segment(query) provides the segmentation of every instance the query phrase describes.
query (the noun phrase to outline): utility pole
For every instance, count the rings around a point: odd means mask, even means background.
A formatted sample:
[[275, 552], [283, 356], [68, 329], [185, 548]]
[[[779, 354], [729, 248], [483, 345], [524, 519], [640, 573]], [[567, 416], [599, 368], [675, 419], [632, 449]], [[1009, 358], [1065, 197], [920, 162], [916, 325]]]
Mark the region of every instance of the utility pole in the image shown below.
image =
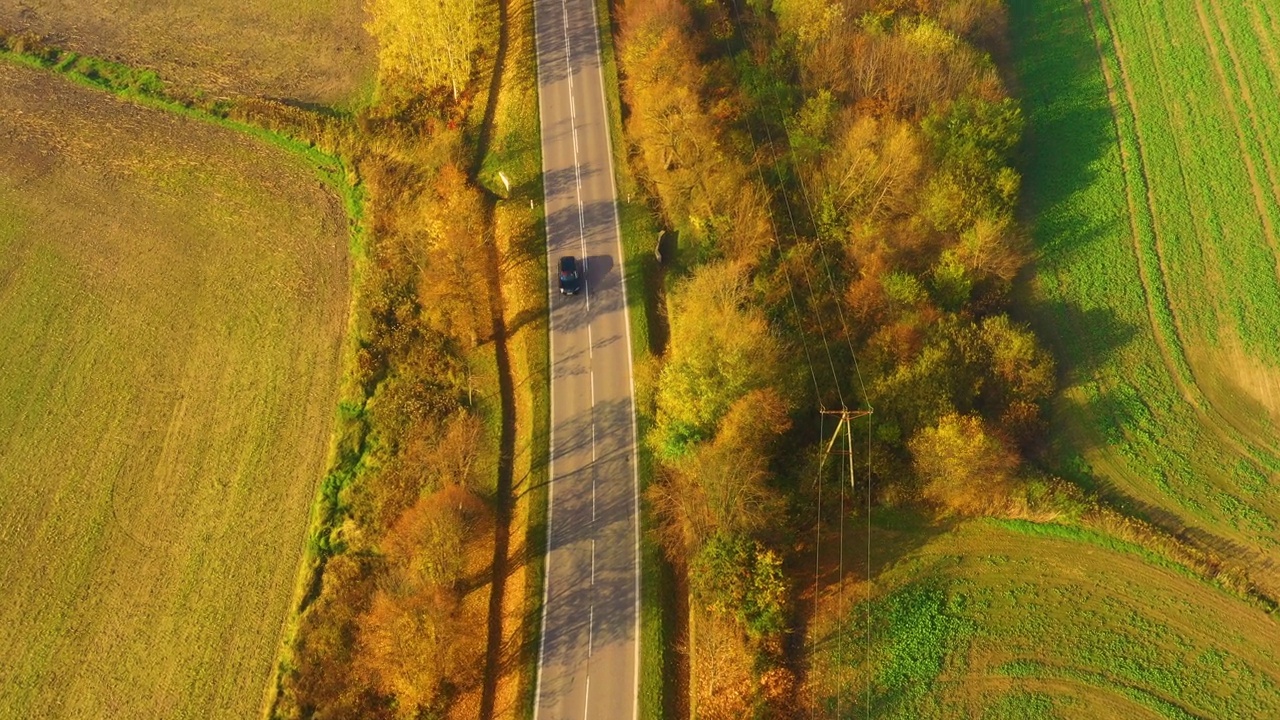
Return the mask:
[[[815, 571], [814, 618], [818, 617], [818, 605], [817, 578], [820, 571], [821, 535], [821, 496], [822, 470], [828, 455], [834, 454], [847, 456], [850, 491], [856, 494], [852, 429], [852, 422], [857, 419], [870, 416], [873, 412], [869, 407], [865, 410], [850, 410], [846, 407], [839, 410], [819, 409], [823, 416], [837, 416], [839, 420], [820, 461], [818, 476], [818, 533], [816, 542]], [[844, 551], [845, 491], [841, 483], [839, 522], [839, 568], [837, 582], [837, 600], [836, 617], [841, 629], [837, 641], [837, 663], [847, 663], [845, 655], [844, 606], [844, 573], [845, 564]], [[868, 475], [868, 517], [868, 560], [866, 569], [868, 580], [870, 577], [870, 478]], [[837, 685], [835, 717], [842, 717], [842, 698]], [[844, 450], [834, 449], [842, 431], [845, 437]]]
[[821, 415], [836, 416], [840, 417], [838, 423], [825, 450], [820, 465], [824, 464], [827, 456], [833, 454], [833, 448], [841, 432], [845, 433], [845, 450], [835, 450], [834, 454], [847, 456], [849, 468], [851, 489], [857, 489], [854, 485], [854, 475], [852, 433], [851, 421], [872, 415], [873, 410], [850, 410], [846, 408], [838, 410], [820, 410]]

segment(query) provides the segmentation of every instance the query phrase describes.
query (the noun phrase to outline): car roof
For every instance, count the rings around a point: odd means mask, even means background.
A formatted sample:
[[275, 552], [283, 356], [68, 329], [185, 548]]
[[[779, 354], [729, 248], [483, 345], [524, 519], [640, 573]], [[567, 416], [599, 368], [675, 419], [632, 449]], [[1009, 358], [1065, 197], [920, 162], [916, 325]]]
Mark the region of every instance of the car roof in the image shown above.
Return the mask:
[[574, 256], [564, 256], [560, 258], [560, 268], [562, 271], [569, 270], [576, 270], [576, 261]]

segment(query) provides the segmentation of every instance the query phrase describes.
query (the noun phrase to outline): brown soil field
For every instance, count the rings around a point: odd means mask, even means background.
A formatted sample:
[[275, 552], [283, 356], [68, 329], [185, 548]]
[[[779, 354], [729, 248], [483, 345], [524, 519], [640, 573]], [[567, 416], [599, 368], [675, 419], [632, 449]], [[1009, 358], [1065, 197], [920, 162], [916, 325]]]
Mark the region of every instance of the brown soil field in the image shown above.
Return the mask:
[[312, 500], [328, 459], [349, 303], [348, 236], [342, 206], [303, 159], [226, 129], [130, 104], [47, 74], [0, 63], [0, 336], [0, 560], [0, 648], [0, 718], [251, 717], [262, 705], [296, 584]]
[[308, 0], [304, 3], [269, 0], [0, 0], [0, 28], [16, 33], [34, 32], [52, 46], [156, 71], [163, 79], [218, 95], [255, 95], [329, 106], [357, 103], [370, 92], [376, 67], [375, 44], [364, 28], [363, 0]]

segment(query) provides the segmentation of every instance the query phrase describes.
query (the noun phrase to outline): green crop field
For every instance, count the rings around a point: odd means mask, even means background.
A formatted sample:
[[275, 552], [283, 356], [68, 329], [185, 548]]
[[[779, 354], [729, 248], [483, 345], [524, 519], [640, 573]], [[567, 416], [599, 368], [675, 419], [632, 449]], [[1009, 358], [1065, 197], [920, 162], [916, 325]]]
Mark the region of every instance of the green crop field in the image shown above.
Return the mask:
[[134, 105], [38, 71], [0, 62], [0, 333], [0, 580], [6, 597], [0, 605], [0, 718], [250, 717], [260, 712], [295, 587], [311, 504], [325, 467], [335, 414], [349, 299], [348, 228], [342, 204], [303, 159], [229, 130]]
[[1039, 256], [1034, 315], [1068, 371], [1053, 430], [1065, 472], [1110, 494], [1130, 509], [1175, 530], [1185, 529], [1209, 546], [1256, 560], [1256, 579], [1273, 592], [1280, 588], [1280, 576], [1269, 567], [1280, 555], [1280, 495], [1274, 491], [1280, 472], [1280, 241], [1280, 87], [1280, 10], [1263, 3], [1234, 3], [1218, 0], [1148, 3], [1013, 0], [1011, 4], [1012, 36], [1030, 126], [1025, 174]]
[[[842, 673], [823, 673], [821, 685], [802, 689], [807, 698], [816, 696], [827, 717], [867, 717], [888, 718], [1251, 718], [1274, 717], [1280, 704], [1280, 628], [1263, 610], [1211, 586], [1136, 546], [1063, 525], [991, 520], [971, 521], [929, 537], [899, 518], [880, 518], [873, 526], [874, 565], [891, 565], [875, 579], [873, 601], [848, 608], [844, 638], [829, 623], [816, 626], [817, 664], [845, 669]], [[865, 592], [865, 586], [847, 589], [846, 600]], [[859, 557], [866, 547], [853, 541], [851, 557]]]
[[[1122, 508], [1242, 563], [1263, 593], [1280, 595], [1280, 492], [1280, 154], [1280, 9], [1261, 3], [1082, 0], [1010, 0], [1010, 22], [1017, 82], [1028, 121], [1024, 160], [1026, 210], [1039, 256], [1023, 307], [1053, 347], [1066, 373], [1052, 415], [1050, 459], [1058, 472], [1102, 494]], [[801, 699], [832, 716], [1018, 718], [1260, 718], [1280, 715], [1280, 628], [1261, 606], [1225, 591], [1147, 549], [1072, 526], [989, 519], [937, 525], [885, 510], [846, 545], [850, 579], [824, 588], [807, 634], [814, 665]], [[872, 567], [863, 564], [870, 538]]]
[[364, 0], [308, 0], [299, 3], [276, 0], [29, 0], [0, 0], [0, 30], [35, 33], [56, 47], [155, 71], [164, 79], [216, 95], [261, 95], [329, 106], [358, 104], [368, 97], [376, 67], [375, 46], [365, 28]]

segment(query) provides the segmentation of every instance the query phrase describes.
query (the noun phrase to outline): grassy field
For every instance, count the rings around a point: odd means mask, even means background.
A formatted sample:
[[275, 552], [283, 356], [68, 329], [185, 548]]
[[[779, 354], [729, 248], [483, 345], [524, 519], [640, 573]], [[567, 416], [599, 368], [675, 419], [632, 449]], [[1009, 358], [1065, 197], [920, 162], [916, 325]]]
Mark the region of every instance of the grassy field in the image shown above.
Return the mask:
[[[1248, 564], [1253, 581], [1273, 597], [1280, 588], [1280, 503], [1274, 487], [1280, 472], [1280, 274], [1278, 262], [1280, 223], [1280, 106], [1275, 101], [1280, 74], [1280, 13], [1263, 5], [1204, 0], [1144, 4], [1094, 0], [1010, 0], [1011, 33], [1018, 86], [1029, 121], [1024, 159], [1026, 209], [1039, 257], [1023, 306], [1062, 363], [1064, 388], [1053, 409], [1049, 459], [1060, 473], [1110, 498], [1120, 507]], [[1280, 711], [1280, 628], [1261, 606], [1209, 583], [1150, 550], [1072, 525], [988, 520], [937, 526], [904, 512], [879, 511], [869, 533], [874, 565], [856, 567], [844, 588], [845, 622], [821, 614], [809, 630], [818, 652], [802, 700], [838, 717], [1125, 718], [1275, 717]], [[855, 532], [845, 556], [866, 558], [866, 537]], [[841, 592], [833, 581], [824, 592], [824, 607], [833, 607]]]
[[[823, 674], [823, 685], [801, 690], [806, 701], [816, 695], [827, 717], [865, 717], [892, 718], [1216, 718], [1273, 717], [1280, 708], [1280, 628], [1263, 610], [1202, 582], [1180, 568], [1138, 547], [1072, 527], [1016, 521], [978, 520], [952, 527], [927, 529], [918, 519], [884, 513], [872, 523], [874, 599], [854, 606], [846, 617], [847, 637], [834, 632], [830, 622], [816, 628], [819, 664], [844, 668], [843, 674]], [[865, 535], [854, 533], [848, 546], [853, 558], [865, 557]], [[867, 596], [866, 583], [850, 583], [845, 598]]]
[[34, 32], [61, 48], [157, 71], [162, 78], [216, 95], [234, 94], [261, 95], [329, 106], [357, 105], [369, 97], [376, 65], [374, 43], [364, 28], [365, 17], [363, 0], [310, 0], [301, 3], [276, 0], [198, 0], [185, 2], [141, 0], [106, 2], [102, 0], [0, 0], [0, 28], [15, 32]]
[[0, 607], [0, 717], [249, 717], [259, 712], [294, 588], [310, 505], [327, 460], [349, 296], [348, 231], [342, 205], [302, 160], [233, 131], [136, 106], [37, 71], [0, 63], [0, 253], [0, 490], [0, 569], [8, 599]]
[[1011, 27], [1029, 125], [1026, 189], [1040, 256], [1033, 300], [1038, 327], [1051, 341], [1068, 372], [1053, 431], [1065, 474], [1110, 493], [1132, 510], [1221, 550], [1254, 560], [1257, 580], [1275, 593], [1280, 576], [1271, 566], [1280, 556], [1280, 496], [1273, 491], [1280, 472], [1280, 334], [1280, 282], [1277, 278], [1277, 232], [1280, 228], [1280, 164], [1270, 151], [1280, 140], [1280, 105], [1276, 105], [1280, 14], [1262, 4], [1236, 4], [1212, 0], [1157, 4], [1013, 0]]

